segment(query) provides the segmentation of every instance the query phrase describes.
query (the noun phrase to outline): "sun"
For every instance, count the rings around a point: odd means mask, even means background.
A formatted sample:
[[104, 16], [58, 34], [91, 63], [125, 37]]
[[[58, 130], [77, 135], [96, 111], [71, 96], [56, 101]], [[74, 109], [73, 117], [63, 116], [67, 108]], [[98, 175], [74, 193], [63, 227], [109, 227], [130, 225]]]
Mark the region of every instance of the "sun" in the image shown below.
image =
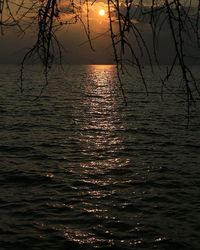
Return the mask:
[[100, 9], [99, 11], [99, 15], [102, 16], [106, 15], [105, 14], [105, 10], [104, 9]]

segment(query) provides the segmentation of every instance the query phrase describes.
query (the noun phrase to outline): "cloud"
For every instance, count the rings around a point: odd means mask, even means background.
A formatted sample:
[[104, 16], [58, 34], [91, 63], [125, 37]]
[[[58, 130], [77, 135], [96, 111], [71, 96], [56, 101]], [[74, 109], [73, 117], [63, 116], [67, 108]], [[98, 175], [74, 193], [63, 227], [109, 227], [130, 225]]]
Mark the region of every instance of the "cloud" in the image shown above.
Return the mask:
[[[111, 39], [109, 36], [109, 22], [108, 17], [100, 17], [98, 14], [99, 9], [102, 8], [107, 9], [107, 4], [103, 1], [97, 1], [89, 8], [90, 31], [90, 35], [93, 45], [95, 51], [92, 51], [87, 40], [88, 39], [85, 33], [83, 26], [80, 21], [73, 25], [62, 25], [60, 30], [57, 33], [58, 39], [66, 50], [63, 54], [64, 62], [73, 63], [113, 63], [113, 52], [111, 43]], [[0, 51], [1, 55], [0, 60], [1, 63], [7, 62], [15, 63], [20, 61], [25, 53], [34, 43], [37, 38], [37, 32], [27, 32], [26, 36], [20, 37], [15, 33], [9, 33], [0, 38]], [[166, 64], [170, 63], [175, 55], [172, 37], [168, 22], [164, 22], [167, 13], [163, 13], [157, 20], [158, 28], [160, 25], [159, 41], [156, 46], [156, 49], [161, 63]], [[131, 22], [140, 33], [145, 42], [148, 47], [150, 54], [153, 55], [153, 38], [149, 15], [142, 14], [143, 12], [148, 13], [151, 9], [147, 6], [140, 8], [133, 7], [130, 11]], [[141, 58], [140, 49], [136, 38], [133, 33], [130, 32], [127, 36], [138, 58]], [[191, 40], [195, 40], [194, 34], [189, 38], [191, 39], [185, 37], [185, 44], [188, 54], [193, 55], [197, 54], [198, 48], [191, 46]], [[66, 4], [62, 6], [62, 14], [66, 15], [68, 21], [74, 14], [72, 11], [72, 7]], [[82, 9], [82, 19], [87, 26], [86, 9]], [[125, 15], [126, 9], [123, 3], [120, 7], [120, 11]], [[147, 64], [147, 54], [144, 53], [142, 61]], [[126, 49], [126, 57], [130, 57], [130, 50]], [[117, 23], [113, 23], [116, 31], [117, 29]], [[195, 60], [187, 58], [191, 62]], [[143, 43], [142, 47], [145, 51]]]

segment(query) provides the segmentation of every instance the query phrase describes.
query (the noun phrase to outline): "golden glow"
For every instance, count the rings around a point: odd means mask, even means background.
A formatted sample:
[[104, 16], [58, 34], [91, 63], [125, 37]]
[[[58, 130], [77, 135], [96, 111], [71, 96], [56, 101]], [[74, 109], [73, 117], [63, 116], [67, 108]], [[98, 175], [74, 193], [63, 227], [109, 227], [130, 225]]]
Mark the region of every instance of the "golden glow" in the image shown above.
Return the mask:
[[105, 10], [104, 9], [100, 9], [99, 11], [99, 15], [102, 16], [106, 15], [105, 14]]

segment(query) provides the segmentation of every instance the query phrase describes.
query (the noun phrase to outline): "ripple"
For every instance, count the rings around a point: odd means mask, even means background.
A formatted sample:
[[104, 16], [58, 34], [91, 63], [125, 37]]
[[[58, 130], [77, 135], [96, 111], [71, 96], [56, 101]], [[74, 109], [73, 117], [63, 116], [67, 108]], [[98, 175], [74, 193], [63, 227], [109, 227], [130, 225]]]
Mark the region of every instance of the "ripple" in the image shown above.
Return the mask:
[[31, 100], [38, 94], [42, 81], [34, 69], [29, 68], [34, 85], [27, 81], [25, 96], [18, 95], [13, 81], [8, 77], [14, 71], [0, 67], [1, 87], [0, 111], [1, 115], [0, 128], [0, 173], [1, 189], [0, 206], [1, 216], [0, 229], [2, 250], [16, 249], [51, 250], [74, 249], [101, 250], [116, 249], [156, 249], [160, 250], [167, 249], [196, 250], [200, 247], [198, 231], [200, 227], [199, 218], [199, 185], [199, 132], [198, 128], [199, 116], [192, 117], [190, 131], [183, 130], [184, 118], [181, 112], [183, 103], [171, 98], [165, 102], [160, 102], [157, 89], [158, 82], [151, 77], [152, 91], [152, 98], [147, 98], [140, 89], [140, 80], [136, 73], [131, 81], [126, 79], [125, 89], [127, 94], [128, 106], [124, 105], [118, 86], [117, 78], [114, 66], [70, 66], [69, 72], [65, 78], [53, 70], [49, 79], [49, 85], [44, 94], [37, 102]]

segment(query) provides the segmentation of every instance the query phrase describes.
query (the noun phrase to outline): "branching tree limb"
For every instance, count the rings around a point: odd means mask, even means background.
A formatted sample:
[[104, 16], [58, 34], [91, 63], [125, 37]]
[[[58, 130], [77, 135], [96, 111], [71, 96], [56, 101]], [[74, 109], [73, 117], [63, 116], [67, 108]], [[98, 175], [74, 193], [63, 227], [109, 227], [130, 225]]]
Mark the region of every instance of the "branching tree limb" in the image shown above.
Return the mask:
[[[192, 73], [187, 59], [191, 56], [187, 51], [188, 45], [195, 47], [197, 57], [200, 57], [200, 0], [106, 0], [109, 29], [114, 59], [117, 66], [117, 70], [121, 88], [124, 99], [126, 99], [120, 76], [124, 71], [124, 67], [128, 64], [137, 67], [148, 95], [148, 85], [143, 70], [143, 57], [148, 58], [148, 63], [153, 67], [154, 62], [159, 66], [159, 51], [160, 37], [163, 29], [167, 28], [170, 34], [174, 56], [173, 56], [170, 67], [165, 77], [161, 79], [162, 93], [177, 64], [181, 68], [187, 106], [188, 119], [189, 121], [190, 107], [191, 103], [195, 103], [196, 98], [200, 96], [199, 84]], [[93, 40], [90, 27], [90, 9], [93, 5], [97, 4], [97, 0], [89, 1], [91, 0], [20, 0], [14, 2], [10, 0], [0, 0], [0, 27], [2, 36], [7, 28], [13, 28], [17, 29], [22, 33], [26, 32], [30, 27], [35, 27], [37, 36], [34, 44], [30, 50], [24, 56], [21, 66], [21, 89], [23, 92], [23, 76], [24, 66], [27, 61], [34, 57], [38, 58], [44, 67], [44, 72], [46, 76], [46, 85], [48, 82], [47, 77], [55, 58], [58, 54], [61, 59], [62, 52], [62, 48], [56, 36], [56, 32], [64, 26], [81, 22], [91, 49], [93, 50]], [[145, 22], [149, 26], [152, 36], [152, 45], [145, 39], [145, 35], [141, 24]], [[69, 16], [67, 20], [62, 20], [62, 15]]]

